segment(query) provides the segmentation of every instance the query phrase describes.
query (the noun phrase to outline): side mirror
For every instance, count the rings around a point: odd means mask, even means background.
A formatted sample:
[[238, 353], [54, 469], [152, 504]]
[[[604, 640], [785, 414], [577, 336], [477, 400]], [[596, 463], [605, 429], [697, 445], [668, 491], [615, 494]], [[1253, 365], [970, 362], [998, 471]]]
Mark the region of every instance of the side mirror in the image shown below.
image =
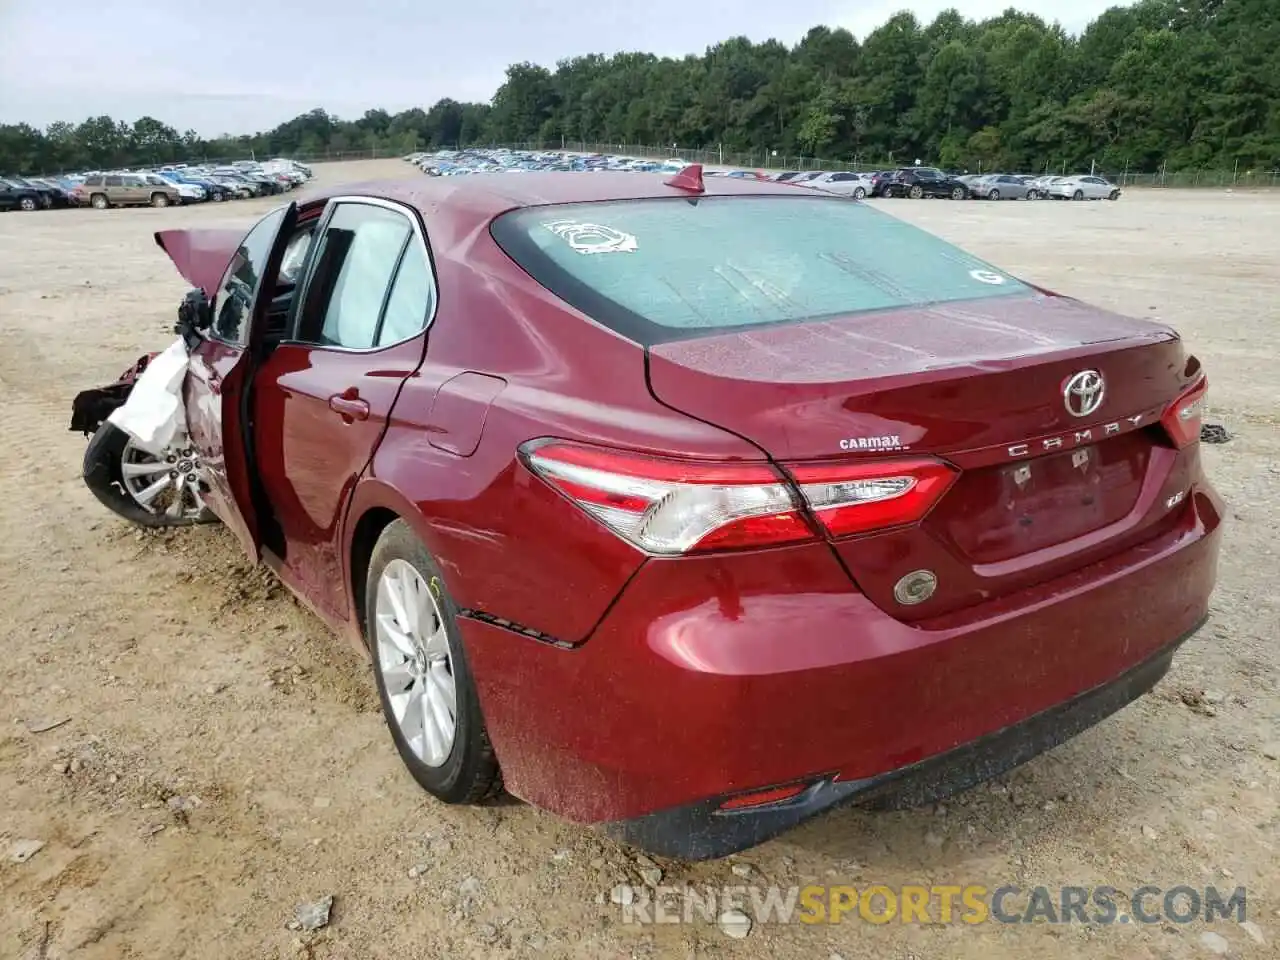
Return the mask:
[[197, 288], [188, 291], [178, 309], [178, 317], [173, 331], [182, 337], [189, 350], [194, 349], [201, 342], [201, 333], [211, 326], [213, 318], [212, 306], [203, 289]]

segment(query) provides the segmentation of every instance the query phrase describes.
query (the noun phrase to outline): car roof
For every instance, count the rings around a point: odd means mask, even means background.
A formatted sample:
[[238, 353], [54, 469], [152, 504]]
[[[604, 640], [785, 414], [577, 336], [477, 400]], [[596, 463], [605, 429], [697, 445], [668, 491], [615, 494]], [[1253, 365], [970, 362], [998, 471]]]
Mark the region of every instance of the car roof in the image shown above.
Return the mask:
[[317, 201], [342, 196], [362, 196], [399, 202], [420, 212], [436, 252], [465, 242], [476, 230], [501, 214], [515, 209], [543, 205], [664, 198], [726, 196], [780, 196], [827, 197], [835, 202], [845, 201], [794, 184], [750, 178], [709, 177], [704, 180], [705, 192], [698, 194], [663, 184], [673, 173], [532, 171], [517, 176], [498, 173], [376, 181], [342, 185], [309, 195], [307, 199]]

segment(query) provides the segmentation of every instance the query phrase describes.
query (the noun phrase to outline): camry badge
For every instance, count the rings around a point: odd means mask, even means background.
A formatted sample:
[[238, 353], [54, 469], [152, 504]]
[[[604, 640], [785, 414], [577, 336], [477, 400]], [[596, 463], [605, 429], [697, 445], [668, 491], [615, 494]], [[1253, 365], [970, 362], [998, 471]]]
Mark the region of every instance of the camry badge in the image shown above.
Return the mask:
[[1101, 406], [1105, 395], [1105, 383], [1101, 374], [1095, 370], [1084, 370], [1073, 375], [1063, 385], [1063, 395], [1066, 411], [1073, 416], [1079, 418], [1091, 415]]

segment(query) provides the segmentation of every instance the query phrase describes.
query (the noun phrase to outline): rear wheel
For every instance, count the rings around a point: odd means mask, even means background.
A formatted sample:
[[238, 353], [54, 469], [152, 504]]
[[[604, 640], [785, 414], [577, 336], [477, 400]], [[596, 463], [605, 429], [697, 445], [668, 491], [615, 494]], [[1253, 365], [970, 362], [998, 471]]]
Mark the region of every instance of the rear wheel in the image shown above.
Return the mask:
[[374, 547], [366, 579], [365, 610], [365, 636], [372, 656], [379, 697], [395, 746], [410, 773], [425, 790], [446, 803], [476, 803], [495, 797], [502, 789], [500, 770], [486, 731], [475, 687], [456, 622], [456, 609], [445, 587], [440, 568], [405, 522], [397, 519], [385, 529]]
[[858, 186], [853, 192], [853, 197], [858, 200], [862, 200], [867, 196], [867, 192], [864, 187]]
[[152, 193], [150, 202], [153, 207], [160, 208], [167, 207], [169, 204], [169, 199], [167, 195], [161, 192]]
[[30, 197], [21, 197], [19, 203], [20, 209], [28, 212], [36, 210], [38, 205], [35, 199]]
[[992, 189], [988, 195], [988, 200], [1000, 200], [1000, 194], [998, 189]]
[[90, 203], [93, 208], [101, 210], [106, 209], [110, 206], [107, 196], [101, 193], [96, 193], [91, 196]]
[[915, 185], [910, 188], [909, 195], [911, 199], [921, 199], [923, 196], [923, 190], [919, 185]]
[[1082, 190], [1077, 189], [1074, 193], [1072, 199], [1076, 201], [1082, 201], [1084, 198], [1084, 194]]

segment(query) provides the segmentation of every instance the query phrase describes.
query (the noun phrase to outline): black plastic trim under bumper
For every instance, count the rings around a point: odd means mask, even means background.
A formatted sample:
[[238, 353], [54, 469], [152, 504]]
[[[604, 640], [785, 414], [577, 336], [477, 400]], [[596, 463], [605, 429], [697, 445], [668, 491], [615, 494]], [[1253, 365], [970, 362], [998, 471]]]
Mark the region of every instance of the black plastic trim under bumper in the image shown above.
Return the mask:
[[719, 858], [754, 846], [838, 805], [855, 803], [882, 809], [913, 807], [950, 796], [995, 777], [1068, 740], [1116, 712], [1149, 691], [1168, 671], [1175, 651], [1204, 625], [1203, 619], [1194, 628], [1121, 676], [1020, 722], [920, 762], [865, 779], [849, 781], [822, 779], [792, 800], [755, 809], [721, 811], [726, 796], [601, 825], [600, 829], [611, 837], [657, 855], [696, 860]]

